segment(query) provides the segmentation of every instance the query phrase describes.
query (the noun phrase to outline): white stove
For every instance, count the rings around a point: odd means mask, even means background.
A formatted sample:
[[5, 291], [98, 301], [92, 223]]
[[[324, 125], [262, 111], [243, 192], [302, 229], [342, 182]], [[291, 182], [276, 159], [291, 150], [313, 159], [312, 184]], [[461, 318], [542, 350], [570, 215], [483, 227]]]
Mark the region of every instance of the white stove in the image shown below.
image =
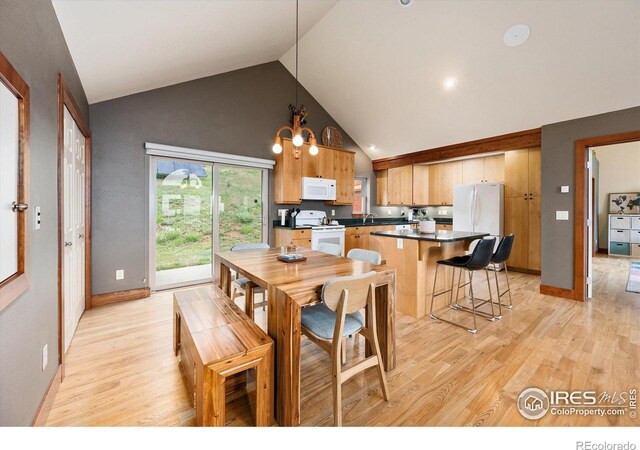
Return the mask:
[[345, 226], [337, 224], [331, 225], [322, 225], [322, 221], [326, 216], [325, 211], [307, 210], [302, 210], [296, 217], [296, 227], [310, 226], [312, 231], [311, 235], [312, 245], [312, 249], [316, 249], [319, 243], [328, 243], [340, 245], [342, 257], [344, 256], [345, 240]]

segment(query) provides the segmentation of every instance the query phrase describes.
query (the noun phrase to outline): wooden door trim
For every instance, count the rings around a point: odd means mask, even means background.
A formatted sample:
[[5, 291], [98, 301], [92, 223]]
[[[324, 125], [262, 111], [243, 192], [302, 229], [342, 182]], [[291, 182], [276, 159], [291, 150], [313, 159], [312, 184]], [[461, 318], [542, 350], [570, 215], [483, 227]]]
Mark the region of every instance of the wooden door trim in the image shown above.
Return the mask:
[[382, 170], [407, 165], [441, 161], [468, 156], [478, 155], [500, 151], [504, 151], [541, 146], [541, 128], [527, 130], [456, 144], [424, 150], [416, 152], [378, 159], [372, 161], [374, 171]]
[[581, 301], [586, 301], [586, 263], [588, 248], [585, 241], [585, 220], [588, 203], [588, 199], [586, 194], [587, 184], [591, 182], [588, 178], [588, 172], [586, 167], [587, 157], [587, 150], [592, 147], [640, 141], [640, 129], [636, 131], [576, 140], [575, 145], [575, 194], [574, 217], [574, 300]]
[[[18, 141], [19, 155], [18, 166], [19, 174], [18, 197], [17, 202], [29, 204], [29, 184], [30, 116], [30, 90], [27, 84], [0, 50], [0, 81], [18, 100], [18, 108], [19, 134]], [[29, 238], [27, 212], [19, 213], [18, 220], [18, 263], [16, 273], [0, 283], [0, 312], [24, 293], [29, 288]]]
[[63, 228], [64, 194], [63, 178], [64, 162], [64, 106], [68, 109], [74, 121], [85, 138], [85, 309], [90, 309], [92, 305], [91, 300], [91, 137], [88, 125], [85, 121], [73, 96], [60, 73], [58, 77], [58, 172], [57, 180], [58, 200], [58, 312], [59, 334], [58, 338], [59, 362], [61, 369], [61, 379], [64, 379], [64, 313], [63, 290], [63, 254], [64, 232]]

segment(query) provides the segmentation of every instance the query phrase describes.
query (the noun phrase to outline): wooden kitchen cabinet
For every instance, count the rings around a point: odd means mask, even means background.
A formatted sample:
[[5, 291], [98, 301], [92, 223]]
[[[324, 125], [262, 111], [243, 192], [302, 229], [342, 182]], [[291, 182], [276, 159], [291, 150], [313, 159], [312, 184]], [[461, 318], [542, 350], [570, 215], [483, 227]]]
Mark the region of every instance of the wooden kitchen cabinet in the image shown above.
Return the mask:
[[353, 152], [340, 150], [333, 150], [334, 156], [334, 171], [336, 182], [336, 200], [332, 202], [326, 202], [335, 205], [353, 205], [354, 185], [355, 174], [354, 163], [355, 155]]
[[454, 162], [435, 164], [429, 166], [429, 199], [431, 205], [453, 205], [453, 186], [456, 184], [462, 184], [462, 161], [456, 161]]
[[413, 165], [413, 175], [412, 179], [413, 183], [412, 205], [419, 206], [424, 206], [429, 205], [429, 166], [425, 165]]
[[388, 187], [388, 171], [386, 170], [375, 171], [376, 179], [376, 204], [379, 206], [385, 206], [389, 204], [388, 201], [387, 191]]
[[462, 161], [462, 176], [463, 184], [495, 183], [504, 181], [504, 155], [488, 156], [490, 157], [468, 159]]
[[345, 237], [345, 257], [351, 249], [357, 248], [362, 249], [369, 249], [369, 234], [347, 235]]
[[413, 166], [409, 165], [395, 168], [388, 169], [387, 182], [387, 196], [388, 204], [393, 205], [412, 205], [413, 189]]
[[452, 224], [436, 224], [436, 231], [452, 231], [453, 229], [453, 228]]
[[283, 140], [283, 151], [279, 154], [275, 154], [274, 181], [274, 202], [277, 204], [300, 204], [302, 200], [302, 157], [297, 160], [294, 156], [292, 140]]
[[294, 229], [294, 230], [286, 228], [275, 228], [274, 231], [275, 239], [274, 246], [277, 247], [291, 245], [301, 246], [302, 247], [311, 248], [311, 229]]
[[512, 269], [538, 273], [541, 269], [541, 202], [540, 197], [541, 175], [541, 157], [539, 148], [533, 148], [510, 151], [505, 154], [505, 234], [514, 234], [515, 238], [508, 266]]
[[302, 159], [302, 177], [307, 177], [331, 179], [335, 179], [334, 165], [335, 153], [333, 149], [325, 147], [318, 147], [319, 151], [317, 156], [310, 155], [308, 150], [309, 146], [308, 144], [304, 144], [302, 148], [301, 161]]

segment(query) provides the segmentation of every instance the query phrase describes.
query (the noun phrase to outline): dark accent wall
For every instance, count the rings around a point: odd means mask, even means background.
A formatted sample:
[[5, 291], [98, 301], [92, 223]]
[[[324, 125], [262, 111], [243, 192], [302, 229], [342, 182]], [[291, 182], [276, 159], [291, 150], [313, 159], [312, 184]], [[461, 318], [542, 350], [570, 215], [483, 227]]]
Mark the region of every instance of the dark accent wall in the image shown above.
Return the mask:
[[[628, 109], [542, 126], [542, 275], [541, 284], [573, 290], [574, 250], [575, 158], [575, 140], [640, 130], [640, 106]], [[554, 213], [558, 210], [569, 210], [570, 221], [556, 221]], [[560, 185], [570, 185], [571, 194], [560, 194]]]
[[[27, 227], [32, 223], [32, 212], [35, 206], [41, 206], [42, 223], [40, 231], [30, 231], [30, 289], [0, 313], [0, 426], [21, 426], [30, 425], [57, 369], [58, 360], [57, 229], [57, 74], [61, 73], [72, 92], [84, 117], [88, 119], [88, 104], [53, 8], [50, 1], [28, 0], [0, 0], [0, 49], [30, 87], [31, 107], [30, 126], [30, 206]], [[44, 344], [48, 345], [48, 367], [41, 371], [41, 354]]]
[[[145, 154], [144, 143], [149, 142], [269, 159], [275, 159], [271, 149], [273, 137], [277, 129], [291, 119], [287, 106], [294, 101], [295, 80], [282, 64], [277, 61], [111, 100], [91, 105], [93, 148], [93, 203], [92, 242], [93, 260], [92, 269], [94, 294], [145, 287], [148, 277], [148, 158]], [[318, 136], [327, 125], [337, 125], [335, 121], [307, 91], [299, 87], [299, 100], [309, 111], [308, 124]], [[375, 200], [375, 180], [370, 159], [342, 129], [345, 148], [356, 151], [356, 175], [368, 177], [373, 181], [372, 194]], [[306, 202], [299, 207], [307, 209], [336, 210], [336, 217], [351, 217], [351, 207], [326, 207], [324, 202]], [[274, 204], [270, 194], [270, 219], [276, 218], [278, 206]], [[115, 269], [125, 269], [125, 280], [115, 281]]]

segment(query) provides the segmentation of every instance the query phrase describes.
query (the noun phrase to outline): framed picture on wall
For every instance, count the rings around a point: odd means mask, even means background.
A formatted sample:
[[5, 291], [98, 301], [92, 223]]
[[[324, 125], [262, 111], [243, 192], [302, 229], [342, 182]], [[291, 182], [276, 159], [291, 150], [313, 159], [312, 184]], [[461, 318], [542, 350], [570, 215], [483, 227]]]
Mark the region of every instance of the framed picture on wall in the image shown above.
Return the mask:
[[636, 192], [634, 193], [617, 193], [609, 194], [609, 213], [614, 214], [640, 214], [640, 193]]

